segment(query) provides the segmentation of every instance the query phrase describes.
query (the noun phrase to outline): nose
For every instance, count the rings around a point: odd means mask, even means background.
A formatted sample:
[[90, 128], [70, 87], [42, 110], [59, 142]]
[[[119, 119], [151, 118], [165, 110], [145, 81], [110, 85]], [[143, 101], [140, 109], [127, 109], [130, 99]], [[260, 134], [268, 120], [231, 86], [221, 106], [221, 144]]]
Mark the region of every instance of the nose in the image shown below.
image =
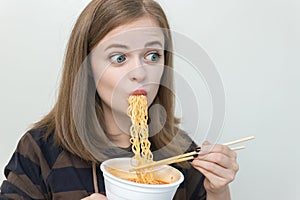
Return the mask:
[[131, 66], [129, 66], [130, 70], [128, 74], [131, 81], [141, 82], [145, 79], [146, 75], [146, 71], [143, 65], [143, 63], [141, 59], [137, 57], [137, 58], [132, 59], [131, 62], [127, 63]]

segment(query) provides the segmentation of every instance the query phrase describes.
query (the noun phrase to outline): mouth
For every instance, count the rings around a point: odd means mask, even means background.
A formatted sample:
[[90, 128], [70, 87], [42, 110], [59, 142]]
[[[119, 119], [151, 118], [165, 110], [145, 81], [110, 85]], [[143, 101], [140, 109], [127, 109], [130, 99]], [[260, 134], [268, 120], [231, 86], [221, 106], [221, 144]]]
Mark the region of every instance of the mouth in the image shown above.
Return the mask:
[[147, 96], [147, 92], [145, 90], [141, 90], [139, 89], [134, 91], [129, 95], [142, 95]]

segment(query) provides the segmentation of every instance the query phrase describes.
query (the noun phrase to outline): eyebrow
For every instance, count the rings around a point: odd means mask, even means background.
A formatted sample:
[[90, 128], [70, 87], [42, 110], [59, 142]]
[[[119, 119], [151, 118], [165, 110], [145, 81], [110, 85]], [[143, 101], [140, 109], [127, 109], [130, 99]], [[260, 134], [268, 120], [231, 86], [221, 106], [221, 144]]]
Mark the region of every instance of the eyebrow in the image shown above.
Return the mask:
[[113, 45], [109, 45], [109, 46], [105, 48], [105, 52], [106, 51], [111, 48], [118, 48], [129, 49], [126, 45], [118, 44], [111, 44]]
[[162, 49], [163, 47], [163, 46], [161, 42], [159, 41], [154, 41], [146, 43], [144, 47], [147, 47], [157, 45], [161, 47]]
[[[129, 47], [125, 45], [121, 44], [113, 44], [109, 45], [109, 46], [105, 48], [105, 52], [106, 51], [111, 48], [116, 48], [129, 49]], [[163, 48], [163, 46], [161, 42], [159, 41], [151, 41], [153, 42], [149, 42], [144, 45], [144, 47], [148, 47], [156, 45], [161, 46], [159, 47]]]

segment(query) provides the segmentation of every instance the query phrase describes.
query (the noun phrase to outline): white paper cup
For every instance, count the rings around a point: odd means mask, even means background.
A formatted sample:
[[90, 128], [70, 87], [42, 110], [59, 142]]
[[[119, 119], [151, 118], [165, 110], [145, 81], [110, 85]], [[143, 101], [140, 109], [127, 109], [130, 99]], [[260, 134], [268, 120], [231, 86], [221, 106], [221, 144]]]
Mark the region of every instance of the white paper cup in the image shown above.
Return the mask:
[[[153, 174], [155, 179], [158, 179], [169, 183], [167, 184], [143, 184], [130, 181], [124, 179], [136, 177], [135, 172], [127, 172], [131, 168], [130, 161], [131, 158], [114, 158], [103, 162], [100, 167], [103, 172], [106, 192], [106, 195], [109, 200], [172, 200], [180, 183], [184, 180], [184, 177], [180, 171], [168, 165], [162, 166], [155, 170]], [[116, 176], [109, 172], [112, 168], [118, 175]]]

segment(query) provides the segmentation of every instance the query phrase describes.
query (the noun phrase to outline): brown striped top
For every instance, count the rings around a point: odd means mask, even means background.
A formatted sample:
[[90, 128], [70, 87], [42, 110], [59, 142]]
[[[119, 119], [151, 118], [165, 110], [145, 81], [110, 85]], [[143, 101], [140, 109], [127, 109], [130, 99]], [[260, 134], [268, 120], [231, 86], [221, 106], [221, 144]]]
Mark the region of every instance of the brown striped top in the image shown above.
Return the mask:
[[[44, 140], [44, 130], [31, 130], [22, 137], [19, 142], [17, 148], [8, 164], [5, 168], [4, 172], [7, 179], [1, 184], [0, 200], [6, 200], [11, 199], [20, 200], [18, 199], [27, 200], [31, 199], [36, 200], [56, 200], [60, 199], [69, 200], [74, 200], [83, 198], [94, 193], [93, 177], [92, 168], [92, 164], [78, 157], [59, 147], [53, 146], [53, 135]], [[184, 174], [185, 178], [177, 190], [174, 200], [192, 200], [197, 199], [202, 200], [206, 200], [206, 193], [203, 184], [204, 176], [193, 168], [184, 169], [176, 165], [173, 165]], [[98, 165], [96, 172], [97, 176], [99, 192], [105, 195], [105, 187], [102, 173]]]

